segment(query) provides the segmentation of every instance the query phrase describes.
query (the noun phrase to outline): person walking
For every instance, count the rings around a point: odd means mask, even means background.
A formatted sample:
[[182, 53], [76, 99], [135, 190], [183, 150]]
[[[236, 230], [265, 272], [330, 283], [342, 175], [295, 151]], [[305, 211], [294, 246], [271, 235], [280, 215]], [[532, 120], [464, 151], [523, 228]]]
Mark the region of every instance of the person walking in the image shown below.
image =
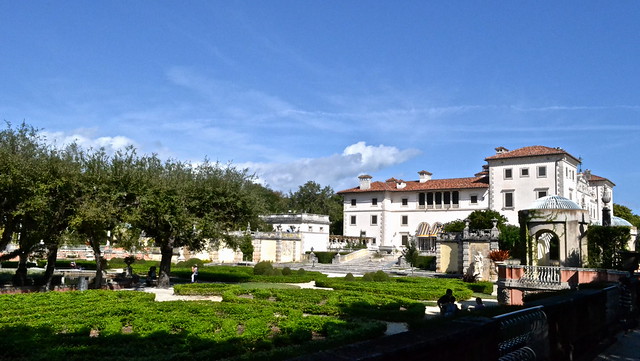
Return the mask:
[[195, 283], [198, 275], [198, 266], [197, 264], [193, 266], [192, 267], [192, 272], [191, 279], [191, 283]]

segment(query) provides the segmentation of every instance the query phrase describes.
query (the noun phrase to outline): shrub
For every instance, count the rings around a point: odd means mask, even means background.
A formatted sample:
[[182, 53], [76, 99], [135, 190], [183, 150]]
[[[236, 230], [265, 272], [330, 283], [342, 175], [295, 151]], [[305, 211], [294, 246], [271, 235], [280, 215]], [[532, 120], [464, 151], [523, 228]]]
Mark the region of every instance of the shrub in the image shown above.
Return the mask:
[[417, 260], [415, 267], [425, 270], [431, 270], [435, 271], [436, 267], [436, 257], [434, 256], [419, 256], [418, 255]]
[[302, 276], [303, 276], [307, 273], [306, 272], [303, 268], [300, 268], [299, 270], [298, 268], [297, 275]]
[[494, 262], [499, 261], [503, 261], [509, 258], [511, 253], [507, 250], [495, 250], [490, 252], [489, 253], [488, 257]]
[[327, 264], [331, 264], [337, 252], [314, 252], [314, 253], [318, 260], [318, 263]]
[[344, 278], [346, 282], [347, 281], [355, 281], [355, 278], [353, 274], [351, 273], [347, 273]]
[[273, 270], [273, 266], [271, 262], [267, 261], [261, 261], [254, 266], [253, 270], [253, 274], [256, 275], [269, 275], [271, 274]]
[[380, 282], [387, 281], [388, 281], [390, 277], [389, 276], [388, 274], [381, 270], [379, 270], [375, 272], [373, 276], [374, 281]]
[[188, 260], [179, 262], [175, 264], [175, 267], [181, 268], [183, 267], [190, 268], [196, 265], [201, 266], [206, 262], [198, 258], [191, 258]]
[[370, 282], [371, 281], [380, 282], [389, 281], [390, 278], [388, 274], [381, 270], [377, 270], [379, 271], [366, 273], [365, 274], [362, 279], [364, 281]]
[[284, 267], [282, 270], [282, 275], [284, 276], [288, 276], [292, 274], [292, 270], [288, 267]]

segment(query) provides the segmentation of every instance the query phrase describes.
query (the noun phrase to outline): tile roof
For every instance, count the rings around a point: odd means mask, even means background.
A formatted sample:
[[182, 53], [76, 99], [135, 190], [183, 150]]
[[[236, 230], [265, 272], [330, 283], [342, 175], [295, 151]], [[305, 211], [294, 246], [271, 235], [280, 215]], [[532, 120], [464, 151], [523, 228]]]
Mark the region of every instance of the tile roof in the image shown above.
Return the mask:
[[407, 185], [401, 189], [397, 188], [397, 184], [394, 178], [389, 179], [388, 182], [379, 182], [381, 181], [372, 182], [370, 188], [366, 190], [362, 190], [358, 187], [348, 189], [337, 192], [338, 194], [368, 192], [379, 192], [384, 191], [403, 192], [437, 190], [473, 189], [481, 189], [489, 187], [489, 181], [488, 177], [471, 177], [467, 178], [439, 179], [428, 180], [422, 183], [419, 181], [411, 181], [403, 182]]
[[558, 155], [565, 154], [579, 161], [579, 160], [564, 150], [560, 148], [552, 148], [544, 146], [528, 146], [511, 151], [507, 151], [485, 158], [485, 160], [505, 159], [510, 158], [516, 158], [537, 156], [552, 155]]
[[615, 185], [614, 183], [609, 180], [609, 179], [592, 174], [591, 174], [589, 179], [590, 183], [592, 181], [607, 181]]

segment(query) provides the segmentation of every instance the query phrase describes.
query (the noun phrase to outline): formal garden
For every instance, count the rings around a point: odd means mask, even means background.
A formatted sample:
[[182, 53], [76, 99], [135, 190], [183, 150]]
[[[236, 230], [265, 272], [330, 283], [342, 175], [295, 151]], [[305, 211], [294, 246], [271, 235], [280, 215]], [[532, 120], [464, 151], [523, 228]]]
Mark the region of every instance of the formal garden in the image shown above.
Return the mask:
[[[125, 359], [141, 360], [283, 359], [355, 342], [383, 336], [389, 322], [406, 322], [409, 328], [422, 328], [436, 325], [444, 320], [425, 321], [425, 306], [432, 306], [448, 287], [460, 299], [469, 299], [476, 295], [489, 296], [493, 285], [487, 282], [467, 283], [458, 279], [442, 278], [391, 277], [381, 271], [360, 277], [328, 278], [319, 272], [274, 268], [270, 263], [259, 263], [256, 267], [226, 266], [200, 267], [198, 283], [188, 283], [192, 261], [175, 264], [172, 274], [175, 295], [221, 296], [222, 301], [182, 301], [156, 302], [152, 293], [127, 290], [98, 290], [9, 294], [0, 296], [0, 358], [34, 360]], [[132, 265], [135, 274], [139, 275], [142, 283], [147, 270], [155, 262], [139, 261]], [[291, 284], [311, 282], [324, 289], [303, 289]], [[487, 312], [504, 312], [496, 308]], [[121, 260], [113, 260], [117, 266]]]

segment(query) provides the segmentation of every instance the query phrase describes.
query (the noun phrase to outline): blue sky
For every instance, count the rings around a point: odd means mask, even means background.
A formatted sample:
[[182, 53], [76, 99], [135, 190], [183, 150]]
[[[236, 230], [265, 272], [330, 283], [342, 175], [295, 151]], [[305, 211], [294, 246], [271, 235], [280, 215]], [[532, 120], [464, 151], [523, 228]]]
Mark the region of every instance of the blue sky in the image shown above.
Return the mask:
[[584, 160], [583, 167], [616, 183], [614, 201], [640, 212], [638, 141], [640, 134], [640, 1], [460, 1], [100, 1], [1, 1], [0, 6], [0, 118], [15, 124], [24, 121], [45, 131], [48, 137], [64, 143], [74, 139], [86, 146], [116, 148], [133, 143], [139, 151], [194, 162], [207, 158], [248, 168], [270, 187], [287, 192], [311, 179], [339, 190], [357, 185], [357, 175], [368, 172], [378, 181], [393, 177], [414, 181], [419, 170], [430, 170], [435, 178], [467, 177], [477, 172], [498, 145], [511, 149], [532, 145], [559, 147]]

